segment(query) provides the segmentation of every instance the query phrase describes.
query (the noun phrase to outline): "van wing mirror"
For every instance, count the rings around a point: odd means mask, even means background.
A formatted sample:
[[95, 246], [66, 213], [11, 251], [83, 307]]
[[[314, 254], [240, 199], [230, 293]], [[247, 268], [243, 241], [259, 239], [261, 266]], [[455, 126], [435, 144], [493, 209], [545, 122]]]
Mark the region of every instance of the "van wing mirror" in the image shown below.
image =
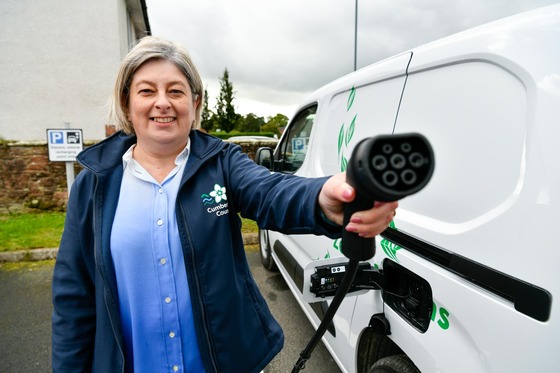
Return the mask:
[[255, 158], [255, 162], [260, 165], [265, 167], [271, 171], [273, 171], [273, 149], [269, 147], [262, 147], [257, 150]]

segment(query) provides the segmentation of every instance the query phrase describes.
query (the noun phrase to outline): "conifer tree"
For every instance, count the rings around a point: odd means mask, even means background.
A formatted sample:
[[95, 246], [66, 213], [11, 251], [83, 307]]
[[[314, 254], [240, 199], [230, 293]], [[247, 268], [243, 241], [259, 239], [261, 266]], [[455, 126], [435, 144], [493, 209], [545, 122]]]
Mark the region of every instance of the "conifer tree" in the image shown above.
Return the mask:
[[229, 132], [235, 128], [239, 115], [235, 112], [235, 108], [233, 104], [235, 97], [233, 86], [229, 79], [229, 73], [226, 67], [220, 81], [220, 91], [216, 105], [216, 111], [217, 123], [222, 130], [226, 132]]
[[204, 91], [204, 102], [203, 109], [201, 115], [201, 128], [207, 132], [213, 131], [214, 123], [212, 116], [213, 118], [214, 113], [209, 109], [208, 104], [208, 93], [206, 88]]

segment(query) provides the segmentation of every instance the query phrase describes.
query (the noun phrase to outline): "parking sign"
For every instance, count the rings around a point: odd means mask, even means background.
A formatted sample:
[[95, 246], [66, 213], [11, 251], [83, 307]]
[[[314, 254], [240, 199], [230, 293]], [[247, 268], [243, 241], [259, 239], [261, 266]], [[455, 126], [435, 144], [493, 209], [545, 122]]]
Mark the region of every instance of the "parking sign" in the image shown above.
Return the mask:
[[72, 162], [76, 160], [76, 155], [83, 150], [82, 129], [47, 129], [48, 152], [49, 156], [49, 161], [53, 161]]

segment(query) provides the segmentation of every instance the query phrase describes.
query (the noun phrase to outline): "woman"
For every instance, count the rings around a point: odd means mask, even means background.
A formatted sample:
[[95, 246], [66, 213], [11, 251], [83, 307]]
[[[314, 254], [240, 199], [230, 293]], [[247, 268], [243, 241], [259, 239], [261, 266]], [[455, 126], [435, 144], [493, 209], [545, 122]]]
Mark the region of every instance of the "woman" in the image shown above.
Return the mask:
[[[82, 152], [77, 158], [85, 168], [77, 177], [70, 194], [66, 221], [53, 278], [53, 371], [138, 372], [260, 372], [283, 347], [283, 334], [254, 283], [245, 257], [238, 214], [257, 221], [260, 227], [291, 233], [310, 233], [338, 237], [342, 220], [342, 204], [355, 198], [353, 189], [345, 183], [343, 174], [329, 178], [309, 179], [270, 173], [250, 160], [238, 147], [197, 131], [204, 97], [200, 76], [185, 50], [174, 43], [147, 36], [130, 51], [121, 66], [114, 91], [113, 114], [122, 131]], [[356, 213], [346, 229], [368, 237], [379, 234], [392, 219], [397, 202], [377, 205], [375, 209]]]

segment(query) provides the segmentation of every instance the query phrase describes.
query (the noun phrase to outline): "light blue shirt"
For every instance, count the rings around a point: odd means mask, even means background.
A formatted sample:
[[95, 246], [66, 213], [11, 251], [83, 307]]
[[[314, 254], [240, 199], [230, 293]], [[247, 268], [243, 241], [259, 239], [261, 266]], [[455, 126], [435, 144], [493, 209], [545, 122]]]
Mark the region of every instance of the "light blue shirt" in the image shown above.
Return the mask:
[[115, 268], [121, 320], [126, 348], [126, 356], [129, 372], [141, 373], [166, 372], [204, 372], [194, 328], [191, 302], [182, 249], [178, 232], [175, 211], [176, 196], [189, 153], [188, 145], [175, 160], [176, 166], [160, 185], [132, 156], [134, 145], [123, 156], [124, 171], [116, 213], [111, 236], [111, 253]]

